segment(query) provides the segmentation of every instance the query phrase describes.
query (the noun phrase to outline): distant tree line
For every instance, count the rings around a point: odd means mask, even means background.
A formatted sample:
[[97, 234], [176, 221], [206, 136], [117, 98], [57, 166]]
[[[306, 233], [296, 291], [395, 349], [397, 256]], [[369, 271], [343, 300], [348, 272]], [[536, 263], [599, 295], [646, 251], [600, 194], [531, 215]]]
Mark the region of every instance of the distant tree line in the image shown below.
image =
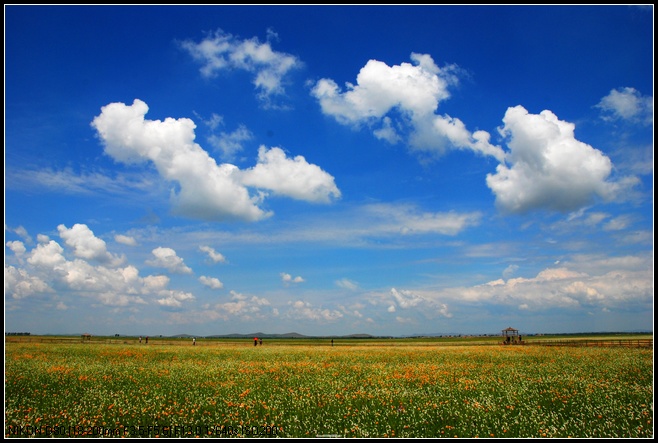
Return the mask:
[[5, 332], [5, 335], [8, 336], [29, 336], [30, 334], [30, 332]]

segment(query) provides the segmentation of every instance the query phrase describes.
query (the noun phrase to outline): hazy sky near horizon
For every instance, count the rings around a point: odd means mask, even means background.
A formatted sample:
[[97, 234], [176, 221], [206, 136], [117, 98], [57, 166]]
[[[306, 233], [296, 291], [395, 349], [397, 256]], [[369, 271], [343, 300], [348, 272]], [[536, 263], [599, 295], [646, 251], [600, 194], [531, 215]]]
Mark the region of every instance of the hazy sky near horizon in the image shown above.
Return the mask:
[[408, 335], [434, 333], [498, 333], [509, 325], [525, 333], [653, 330], [653, 6], [5, 6], [5, 331], [41, 334], [146, 335], [264, 333]]

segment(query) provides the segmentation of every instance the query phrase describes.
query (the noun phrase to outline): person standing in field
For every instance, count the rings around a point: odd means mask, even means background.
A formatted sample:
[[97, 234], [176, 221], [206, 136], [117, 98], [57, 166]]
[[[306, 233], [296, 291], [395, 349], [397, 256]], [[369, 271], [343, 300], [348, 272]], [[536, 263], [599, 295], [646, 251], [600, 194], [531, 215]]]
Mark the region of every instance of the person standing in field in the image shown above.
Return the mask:
[[148, 340], [149, 338], [150, 337], [146, 336], [145, 341], [146, 344], [148, 344]]
[[193, 346], [197, 345], [196, 344], [196, 339], [194, 336], [193, 341]]
[[254, 339], [254, 346], [257, 346], [258, 344], [258, 339], [256, 336]]
[[262, 346], [263, 341], [261, 337], [259, 340], [259, 344]]
[[142, 338], [143, 337], [139, 336], [139, 341], [140, 345], [142, 342]]

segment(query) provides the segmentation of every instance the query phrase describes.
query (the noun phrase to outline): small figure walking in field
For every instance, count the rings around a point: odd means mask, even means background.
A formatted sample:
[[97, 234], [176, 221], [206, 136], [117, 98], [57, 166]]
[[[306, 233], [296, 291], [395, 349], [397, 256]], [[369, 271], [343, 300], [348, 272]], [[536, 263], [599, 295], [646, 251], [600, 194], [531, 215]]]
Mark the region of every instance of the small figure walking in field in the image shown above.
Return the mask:
[[332, 339], [331, 339], [331, 344], [332, 348], [334, 344], [334, 340]]
[[262, 338], [259, 339], [259, 343], [262, 347], [263, 342]]
[[145, 343], [148, 344], [149, 337], [147, 335], [145, 338]]
[[254, 346], [257, 346], [258, 344], [258, 339], [256, 336], [254, 339]]
[[193, 346], [197, 345], [196, 344], [196, 339], [194, 336], [193, 341]]
[[139, 341], [140, 345], [142, 342], [142, 338], [143, 337], [139, 336]]

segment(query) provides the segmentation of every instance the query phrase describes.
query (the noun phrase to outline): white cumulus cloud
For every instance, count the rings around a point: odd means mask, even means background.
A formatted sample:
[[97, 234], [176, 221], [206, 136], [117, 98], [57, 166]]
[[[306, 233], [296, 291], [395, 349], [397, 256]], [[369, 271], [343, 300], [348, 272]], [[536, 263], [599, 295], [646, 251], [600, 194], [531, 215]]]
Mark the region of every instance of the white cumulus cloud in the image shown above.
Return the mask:
[[611, 160], [600, 151], [576, 139], [574, 133], [575, 125], [561, 120], [551, 111], [545, 110], [538, 114], [531, 114], [520, 105], [508, 109], [503, 119], [504, 125], [500, 130], [501, 134], [508, 138], [509, 153], [506, 158], [506, 162], [498, 165], [495, 174], [488, 174], [486, 182], [496, 196], [496, 205], [506, 213], [524, 213], [532, 210], [543, 209], [565, 212], [574, 211], [593, 203], [596, 199], [611, 200], [617, 197], [621, 191], [636, 183], [638, 179], [631, 177], [614, 182], [609, 180], [613, 166]]
[[31, 275], [25, 270], [11, 266], [5, 266], [5, 279], [4, 281], [5, 295], [9, 295], [15, 299], [21, 299], [36, 294], [46, 292], [54, 293], [54, 290], [45, 282], [38, 277]]
[[277, 194], [311, 202], [319, 202], [328, 203], [334, 198], [340, 197], [340, 192], [334, 182], [334, 178], [316, 165], [308, 163], [303, 156], [297, 156], [292, 159], [288, 158], [282, 149], [275, 147], [268, 149], [262, 145], [259, 149], [257, 165], [241, 173], [241, 180], [244, 185], [270, 190]]
[[218, 220], [233, 218], [255, 221], [264, 218], [269, 215], [257, 206], [246, 188], [239, 183], [235, 176], [236, 166], [228, 164], [218, 165], [194, 140], [195, 124], [188, 118], [157, 120], [145, 120], [144, 116], [148, 111], [148, 106], [143, 101], [136, 99], [130, 107], [120, 103], [112, 103], [103, 107], [100, 115], [94, 118], [92, 125], [97, 131], [104, 144], [106, 153], [117, 161], [126, 163], [153, 162], [160, 175], [166, 180], [178, 183], [179, 191], [172, 190], [172, 201], [178, 213], [201, 219]]
[[505, 157], [502, 149], [489, 143], [489, 134], [484, 131], [470, 132], [461, 120], [445, 115], [436, 115], [440, 103], [450, 97], [449, 87], [458, 84], [456, 72], [460, 71], [455, 65], [439, 68], [429, 54], [411, 53], [412, 64], [407, 63], [391, 66], [377, 60], [369, 60], [357, 75], [356, 85], [347, 82], [345, 93], [332, 79], [321, 79], [313, 87], [312, 94], [319, 102], [323, 113], [334, 117], [339, 123], [358, 126], [365, 124], [375, 128], [373, 132], [376, 137], [393, 143], [405, 140], [411, 149], [436, 155], [442, 155], [449, 149], [466, 149], [501, 160]]
[[60, 237], [64, 240], [66, 245], [74, 249], [74, 256], [88, 260], [96, 260], [100, 262], [107, 263], [113, 266], [119, 266], [125, 261], [125, 257], [119, 257], [112, 254], [107, 251], [106, 244], [103, 240], [95, 236], [93, 232], [84, 224], [76, 224], [70, 229], [62, 224], [57, 227]]
[[213, 277], [201, 276], [199, 279], [200, 282], [206, 286], [212, 289], [222, 289], [224, 285], [223, 284], [219, 279]]
[[[56, 293], [58, 297], [52, 301], [59, 306], [73, 305], [78, 297], [90, 298], [104, 305], [119, 308], [130, 308], [136, 305], [158, 304], [169, 308], [181, 306], [182, 302], [194, 300], [194, 296], [190, 293], [168, 289], [169, 277], [163, 275], [140, 277], [138, 269], [131, 265], [121, 267], [111, 260], [101, 260], [110, 253], [105, 249], [105, 244], [98, 242], [85, 225], [76, 224], [77, 228], [68, 229], [60, 225], [60, 233], [72, 250], [66, 250], [54, 240], [50, 240], [44, 235], [39, 235], [39, 244], [30, 251], [26, 251], [25, 267], [5, 266], [5, 294], [13, 300], [17, 300], [33, 295]], [[161, 260], [161, 263], [174, 263], [175, 261]], [[70, 301], [63, 300], [59, 297], [67, 297]]]
[[26, 251], [26, 248], [23, 242], [19, 241], [10, 241], [6, 243], [6, 245], [15, 255], [19, 256], [23, 255]]
[[173, 273], [188, 274], [193, 273], [192, 269], [185, 265], [183, 259], [177, 256], [177, 255], [174, 249], [163, 247], [159, 247], [152, 250], [152, 252], [154, 259], [147, 261], [147, 264], [151, 266], [164, 268]]
[[131, 106], [120, 103], [112, 103], [103, 107], [99, 116], [95, 117], [92, 123], [104, 145], [106, 154], [119, 162], [130, 163], [152, 162], [163, 179], [178, 184], [170, 193], [175, 213], [188, 217], [214, 221], [233, 219], [256, 221], [273, 215], [259, 207], [263, 197], [262, 191], [252, 196], [246, 186], [269, 190], [280, 195], [313, 202], [328, 202], [334, 197], [340, 197], [340, 192], [334, 182], [334, 178], [317, 166], [308, 163], [301, 155], [289, 160], [280, 148], [260, 148], [257, 165], [245, 171], [230, 163], [218, 164], [202, 147], [195, 143], [195, 124], [188, 118], [157, 120], [145, 120], [148, 107], [143, 101], [136, 99]]

